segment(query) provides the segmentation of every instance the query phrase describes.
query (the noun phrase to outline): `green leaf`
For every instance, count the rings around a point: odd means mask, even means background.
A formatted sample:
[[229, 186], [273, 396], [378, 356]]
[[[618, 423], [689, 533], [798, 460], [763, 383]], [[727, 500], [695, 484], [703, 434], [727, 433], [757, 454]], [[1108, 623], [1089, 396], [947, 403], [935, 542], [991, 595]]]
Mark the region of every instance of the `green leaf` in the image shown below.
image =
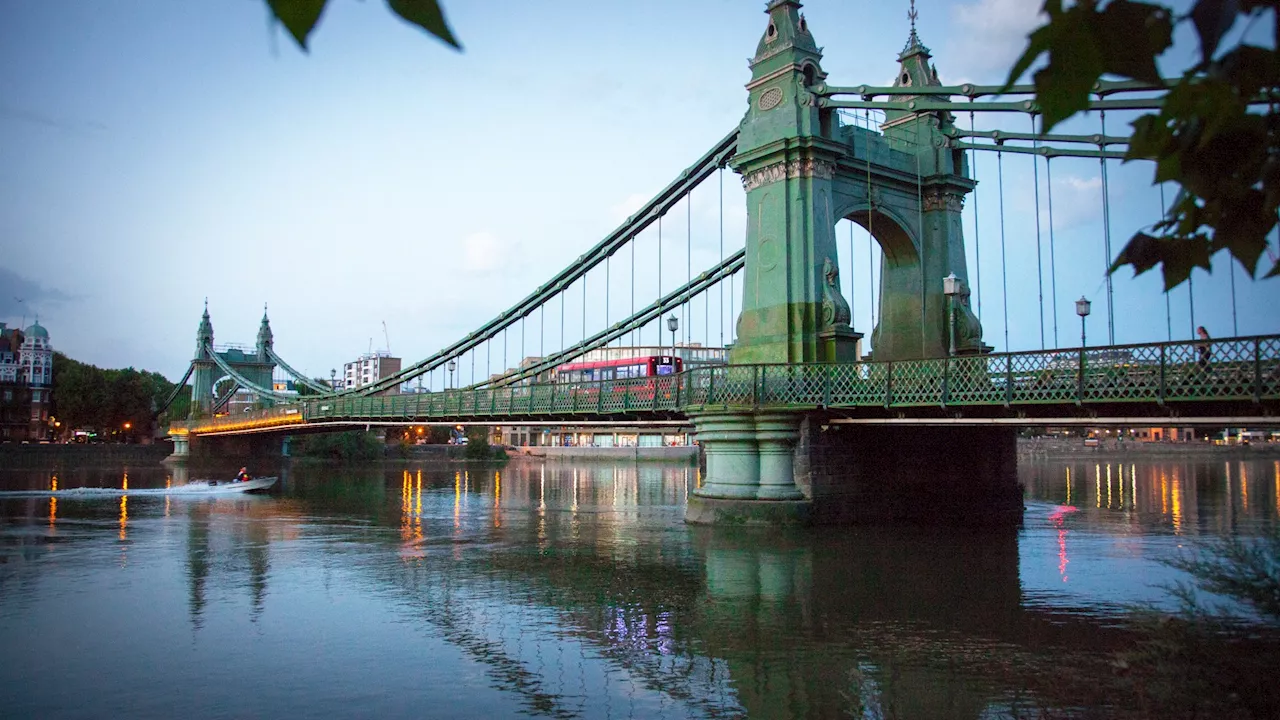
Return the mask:
[[1239, 0], [1199, 0], [1189, 15], [1200, 38], [1202, 61], [1210, 62], [1223, 36], [1234, 24], [1241, 9]]
[[1036, 29], [1029, 37], [1029, 45], [1014, 65], [1002, 89], [1006, 90], [1017, 82], [1035, 60], [1043, 53], [1048, 51], [1052, 45], [1052, 39], [1055, 28], [1054, 22], [1062, 13], [1061, 0], [1046, 0], [1042, 8], [1042, 14], [1047, 14], [1050, 19], [1049, 23]]
[[1163, 267], [1165, 290], [1170, 290], [1188, 279], [1194, 267], [1210, 269], [1210, 242], [1201, 235], [1185, 239], [1173, 239], [1153, 236], [1140, 232], [1133, 236], [1107, 271], [1112, 274], [1125, 265], [1133, 265], [1135, 277], [1153, 268], [1160, 263]]
[[1161, 79], [1154, 59], [1172, 44], [1172, 23], [1168, 10], [1161, 6], [1127, 0], [1112, 0], [1102, 13], [1086, 16], [1103, 58], [1103, 72], [1152, 83], [1160, 83]]
[[1043, 114], [1042, 132], [1048, 132], [1053, 126], [1077, 112], [1087, 109], [1090, 92], [1104, 70], [1103, 57], [1098, 48], [1091, 21], [1095, 13], [1078, 4], [1054, 21], [1058, 24], [1053, 35], [1049, 63], [1035, 74], [1037, 101]]
[[1135, 119], [1132, 124], [1133, 130], [1126, 153], [1125, 161], [1137, 159], [1155, 159], [1162, 155], [1172, 139], [1172, 134], [1169, 128], [1161, 116], [1154, 114], [1146, 114]]
[[388, 4], [392, 10], [407, 22], [416, 25], [455, 48], [461, 49], [461, 46], [452, 33], [437, 0], [387, 0]]
[[268, 6], [277, 20], [283, 24], [304, 51], [308, 49], [307, 42], [308, 36], [317, 23], [326, 5], [327, 0], [267, 0]]

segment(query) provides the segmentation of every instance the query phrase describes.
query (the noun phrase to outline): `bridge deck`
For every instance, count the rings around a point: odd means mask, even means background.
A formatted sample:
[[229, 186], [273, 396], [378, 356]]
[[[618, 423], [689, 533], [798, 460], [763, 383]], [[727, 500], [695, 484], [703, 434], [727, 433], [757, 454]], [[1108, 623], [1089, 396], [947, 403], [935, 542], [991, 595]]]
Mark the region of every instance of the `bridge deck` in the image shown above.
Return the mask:
[[300, 430], [299, 426], [370, 422], [404, 422], [669, 419], [716, 410], [818, 410], [849, 417], [933, 418], [938, 416], [1066, 418], [1120, 412], [1131, 417], [1167, 418], [1192, 414], [1267, 418], [1280, 414], [1280, 335], [1217, 340], [1010, 353], [925, 360], [791, 365], [735, 365], [701, 368], [670, 376], [576, 383], [517, 384], [500, 387], [388, 396], [316, 398], [237, 416], [173, 423], [174, 434], [227, 434]]

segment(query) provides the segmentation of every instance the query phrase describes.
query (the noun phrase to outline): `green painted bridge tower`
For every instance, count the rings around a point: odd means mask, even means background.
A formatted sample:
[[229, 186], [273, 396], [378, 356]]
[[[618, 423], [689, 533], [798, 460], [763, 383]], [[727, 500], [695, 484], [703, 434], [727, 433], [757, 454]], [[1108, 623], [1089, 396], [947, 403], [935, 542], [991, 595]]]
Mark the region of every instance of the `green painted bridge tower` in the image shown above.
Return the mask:
[[[190, 418], [206, 417], [214, 412], [221, 399], [214, 397], [214, 389], [221, 379], [230, 378], [239, 385], [242, 378], [259, 387], [272, 389], [275, 361], [272, 356], [273, 336], [265, 306], [253, 352], [248, 352], [243, 348], [232, 346], [218, 352], [214, 347], [214, 334], [206, 301], [200, 324], [197, 333], [197, 345], [192, 364], [192, 397]], [[271, 405], [271, 399], [260, 397], [256, 403], [260, 406]]]
[[[987, 352], [980, 324], [968, 306], [968, 277], [961, 217], [965, 196], [975, 187], [964, 152], [950, 148], [944, 132], [954, 125], [950, 112], [888, 111], [878, 130], [842, 122], [838, 112], [824, 101], [826, 81], [821, 52], [796, 0], [771, 0], [766, 9], [768, 21], [750, 64], [747, 111], [740, 125], [737, 150], [731, 164], [745, 187], [748, 218], [742, 308], [730, 364], [844, 362], [857, 360], [863, 334], [851, 327], [850, 308], [840, 289], [835, 223], [846, 218], [866, 228], [883, 250], [879, 292], [879, 322], [870, 335], [875, 360], [905, 360]], [[821, 414], [735, 411], [700, 414], [692, 417], [707, 455], [707, 481], [691, 498], [687, 518], [692, 522], [781, 522], [807, 514], [816, 488], [839, 474], [895, 476], [894, 465], [883, 458], [898, 444], [892, 432], [868, 444], [833, 441], [812, 431]], [[976, 455], [963, 471], [999, 478], [996, 493], [1008, 500], [1007, 474], [1013, 435], [998, 431], [983, 440], [958, 432], [953, 440], [993, 451]], [[940, 86], [930, 53], [916, 34], [913, 7], [911, 32], [898, 60], [896, 87]], [[953, 274], [961, 283], [953, 312], [944, 291], [943, 277]], [[930, 442], [912, 449], [915, 453], [948, 455], [950, 442]]]
[[[888, 112], [880, 132], [854, 125], [842, 125], [835, 109], [823, 107], [821, 96], [827, 76], [821, 67], [822, 55], [796, 0], [775, 0], [767, 7], [768, 23], [750, 65], [749, 106], [740, 126], [738, 149], [732, 163], [747, 191], [748, 228], [746, 269], [737, 341], [731, 363], [790, 363], [855, 360], [859, 335], [850, 325], [849, 306], [840, 290], [835, 224], [846, 217], [867, 229], [884, 250], [879, 294], [880, 322], [871, 335], [876, 360], [942, 357], [949, 353], [948, 307], [941, 279], [951, 273], [967, 285], [967, 269], [961, 219], [964, 197], [974, 186], [963, 151], [949, 149], [943, 131], [954, 123], [950, 113]], [[899, 63], [895, 86], [939, 86], [936, 69], [913, 27]], [[956, 310], [957, 350], [962, 353], [982, 352], [981, 329], [962, 295]]]

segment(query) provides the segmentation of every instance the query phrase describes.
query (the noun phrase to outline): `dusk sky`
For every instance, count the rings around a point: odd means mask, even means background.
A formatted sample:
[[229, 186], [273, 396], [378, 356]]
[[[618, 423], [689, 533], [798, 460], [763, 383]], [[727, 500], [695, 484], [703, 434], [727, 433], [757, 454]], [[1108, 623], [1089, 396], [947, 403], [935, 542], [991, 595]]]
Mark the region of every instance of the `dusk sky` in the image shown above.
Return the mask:
[[[0, 25], [0, 320], [15, 325], [38, 314], [58, 351], [98, 366], [147, 368], [177, 380], [193, 354], [201, 306], [207, 297], [217, 342], [252, 343], [266, 302], [279, 353], [296, 367], [319, 377], [371, 348], [384, 349], [384, 321], [393, 354], [414, 362], [477, 328], [575, 260], [738, 123], [745, 109], [748, 61], [766, 24], [762, 0], [648, 0], [644, 2], [445, 0], [444, 9], [465, 50], [459, 53], [396, 18], [381, 0], [332, 0], [305, 53], [269, 19], [263, 1], [147, 0], [1, 0]], [[1001, 83], [1037, 21], [1040, 0], [920, 0], [919, 32], [945, 82]], [[1076, 346], [1080, 327], [1070, 304], [1083, 293], [1095, 301], [1089, 338], [1106, 338], [1099, 162], [1063, 159], [1053, 163], [1060, 346]], [[832, 85], [888, 84], [908, 34], [907, 1], [809, 0], [804, 9]], [[1032, 160], [1022, 156], [1003, 158], [1011, 349], [1039, 348]], [[1004, 350], [996, 159], [986, 154], [977, 159], [985, 341]], [[1158, 271], [1132, 281], [1127, 270], [1115, 278], [1117, 342], [1165, 340], [1165, 304]], [[1109, 165], [1113, 248], [1161, 213], [1149, 165]], [[1280, 332], [1280, 281], [1252, 281], [1236, 270], [1239, 334]], [[1196, 320], [1216, 336], [1232, 335], [1228, 266], [1219, 255], [1213, 275], [1195, 274]], [[718, 259], [719, 201], [713, 183], [693, 199], [693, 273]], [[855, 328], [869, 333], [867, 237], [856, 231], [852, 275]], [[740, 180], [725, 172], [726, 252], [742, 247], [744, 212]], [[1188, 297], [1185, 285], [1171, 294], [1174, 338], [1189, 337]], [[669, 241], [683, 282], [686, 215], [680, 206]], [[972, 196], [964, 210], [972, 281], [975, 255]], [[1063, 132], [1097, 132], [1097, 115], [1061, 126]], [[694, 339], [718, 340], [718, 322], [697, 321]], [[610, 323], [621, 319], [626, 286], [614, 289]], [[591, 300], [592, 332], [605, 324], [604, 312]], [[1016, 116], [1004, 126], [1027, 131], [1030, 119]], [[1113, 134], [1126, 124], [1119, 113], [1106, 119]], [[840, 252], [847, 250], [848, 223], [840, 224]], [[570, 294], [570, 317], [582, 301]], [[1184, 31], [1180, 48], [1196, 48]]]

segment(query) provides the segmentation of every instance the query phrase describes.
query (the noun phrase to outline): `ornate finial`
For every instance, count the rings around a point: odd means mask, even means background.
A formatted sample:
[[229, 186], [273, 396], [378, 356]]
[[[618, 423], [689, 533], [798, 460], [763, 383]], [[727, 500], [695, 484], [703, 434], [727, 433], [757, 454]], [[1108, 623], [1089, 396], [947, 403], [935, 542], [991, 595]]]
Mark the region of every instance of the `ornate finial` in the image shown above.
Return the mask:
[[911, 34], [911, 40], [914, 42], [919, 42], [916, 29], [916, 22], [918, 18], [918, 12], [915, 7], [915, 0], [910, 0], [910, 8], [908, 14], [911, 26], [910, 30]]

